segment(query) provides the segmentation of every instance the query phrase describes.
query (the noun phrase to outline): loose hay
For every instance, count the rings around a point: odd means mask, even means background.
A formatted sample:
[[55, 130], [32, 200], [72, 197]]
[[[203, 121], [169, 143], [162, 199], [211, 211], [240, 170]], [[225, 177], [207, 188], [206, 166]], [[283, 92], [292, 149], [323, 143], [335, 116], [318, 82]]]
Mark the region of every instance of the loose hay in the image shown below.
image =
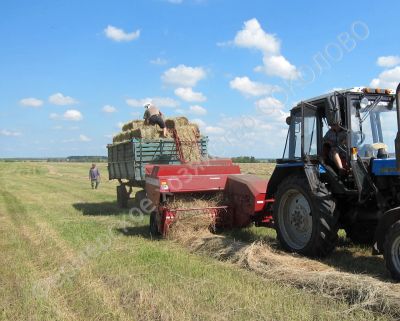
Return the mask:
[[279, 282], [331, 298], [348, 302], [351, 310], [359, 307], [390, 315], [396, 319], [400, 319], [400, 285], [381, 281], [370, 276], [343, 272], [318, 261], [279, 251], [270, 247], [267, 243], [259, 241], [250, 244], [234, 240], [228, 237], [211, 234], [206, 228], [194, 229], [190, 227], [180, 227], [181, 232], [172, 234], [173, 239], [187, 247], [190, 251], [207, 255], [220, 260], [227, 261], [254, 272], [267, 279]]
[[[212, 207], [216, 207], [224, 205], [223, 200], [223, 195], [222, 191], [217, 193], [206, 193], [198, 194], [200, 193], [186, 194], [176, 194], [168, 201], [170, 209], [187, 209], [187, 211], [178, 211], [177, 214], [178, 218], [171, 227], [169, 237], [173, 239], [179, 239], [184, 238], [194, 233], [208, 231], [209, 228], [213, 226], [214, 222], [213, 218], [210, 212], [204, 209]], [[200, 209], [198, 210], [192, 210], [194, 209]]]

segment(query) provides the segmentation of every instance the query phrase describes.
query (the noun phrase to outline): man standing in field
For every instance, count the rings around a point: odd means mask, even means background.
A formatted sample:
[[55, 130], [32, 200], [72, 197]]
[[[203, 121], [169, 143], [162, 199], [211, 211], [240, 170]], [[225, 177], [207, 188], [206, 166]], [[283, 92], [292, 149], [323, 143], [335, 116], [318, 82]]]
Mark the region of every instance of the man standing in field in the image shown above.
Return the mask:
[[149, 103], [144, 106], [145, 112], [143, 118], [145, 122], [145, 124], [155, 125], [157, 124], [163, 131], [163, 136], [166, 137], [167, 135], [167, 131], [165, 123], [162, 116], [163, 116], [160, 110], [154, 105], [150, 103]]
[[96, 164], [93, 163], [89, 171], [89, 180], [91, 181], [91, 185], [92, 189], [97, 189], [100, 182], [100, 173], [97, 167], [96, 168]]

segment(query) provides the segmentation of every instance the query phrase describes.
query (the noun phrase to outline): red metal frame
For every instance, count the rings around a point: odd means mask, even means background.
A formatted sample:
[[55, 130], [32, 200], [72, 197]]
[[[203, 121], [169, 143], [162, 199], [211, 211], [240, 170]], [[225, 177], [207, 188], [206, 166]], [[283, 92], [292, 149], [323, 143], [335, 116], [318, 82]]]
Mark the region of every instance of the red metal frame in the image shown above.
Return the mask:
[[[273, 222], [272, 215], [272, 207], [274, 200], [265, 197], [267, 182], [255, 176], [240, 174], [240, 167], [233, 164], [231, 160], [220, 159], [192, 164], [168, 165], [154, 165], [146, 166], [146, 192], [152, 202], [158, 209], [158, 216], [157, 221], [160, 234], [167, 235], [171, 224], [178, 218], [181, 212], [202, 211], [209, 212], [216, 227], [243, 227], [254, 221], [259, 226], [272, 226]], [[201, 208], [171, 208], [162, 203], [168, 195], [187, 193], [204, 193], [224, 191], [229, 200], [228, 206], [221, 206]]]

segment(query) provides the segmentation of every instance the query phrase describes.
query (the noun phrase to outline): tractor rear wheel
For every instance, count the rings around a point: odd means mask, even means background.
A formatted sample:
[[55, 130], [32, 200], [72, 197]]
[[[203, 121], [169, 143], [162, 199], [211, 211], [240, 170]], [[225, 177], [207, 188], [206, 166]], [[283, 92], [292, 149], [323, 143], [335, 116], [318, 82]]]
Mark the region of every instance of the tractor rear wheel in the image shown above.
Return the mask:
[[157, 224], [156, 217], [157, 214], [154, 210], [150, 215], [150, 233], [152, 237], [158, 237], [162, 234], [159, 231]]
[[400, 221], [396, 221], [388, 230], [387, 235], [385, 240], [384, 251], [384, 256], [387, 268], [390, 272], [394, 280], [400, 280]]
[[279, 185], [274, 205], [273, 215], [278, 239], [285, 250], [302, 254], [308, 256], [325, 256], [329, 254], [334, 250], [337, 241], [338, 221], [338, 215], [336, 209], [336, 204], [331, 194], [322, 183], [318, 191], [312, 192], [306, 177], [299, 175], [292, 175], [287, 178]]
[[126, 189], [125, 185], [120, 185], [116, 187], [117, 195], [117, 203], [120, 208], [127, 208], [128, 206], [129, 195]]

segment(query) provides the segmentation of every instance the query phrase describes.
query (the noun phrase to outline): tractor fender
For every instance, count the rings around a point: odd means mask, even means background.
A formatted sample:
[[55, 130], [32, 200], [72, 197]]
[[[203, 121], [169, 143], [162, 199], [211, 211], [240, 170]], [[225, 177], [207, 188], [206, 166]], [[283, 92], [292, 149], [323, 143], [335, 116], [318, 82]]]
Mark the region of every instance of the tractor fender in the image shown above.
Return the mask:
[[271, 198], [277, 191], [279, 184], [287, 177], [295, 173], [297, 174], [299, 173], [303, 173], [304, 175], [304, 163], [300, 162], [298, 163], [285, 163], [277, 164], [273, 172], [269, 181], [268, 181], [266, 197]]
[[374, 250], [378, 252], [375, 254], [382, 254], [384, 251], [384, 245], [387, 232], [390, 226], [400, 219], [400, 207], [396, 207], [385, 212], [378, 222], [378, 225], [375, 232], [375, 241]]

